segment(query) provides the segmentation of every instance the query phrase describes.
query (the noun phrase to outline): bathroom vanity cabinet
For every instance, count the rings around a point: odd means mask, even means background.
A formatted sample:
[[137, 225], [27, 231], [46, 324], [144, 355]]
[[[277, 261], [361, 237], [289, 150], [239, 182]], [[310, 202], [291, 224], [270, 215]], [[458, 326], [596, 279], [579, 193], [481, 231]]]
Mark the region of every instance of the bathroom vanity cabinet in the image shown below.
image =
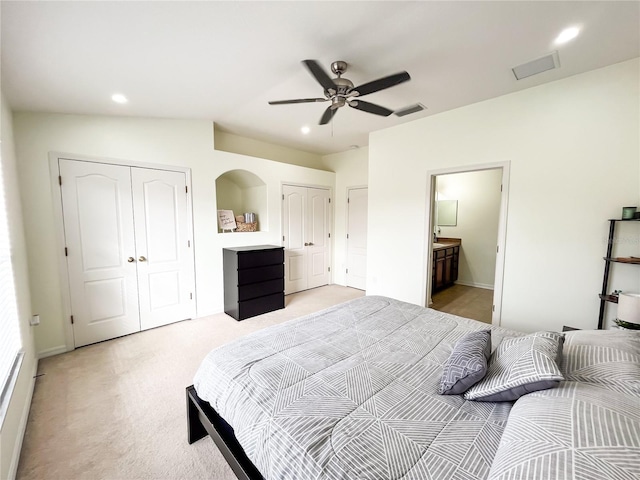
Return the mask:
[[458, 272], [461, 243], [461, 239], [447, 238], [439, 238], [438, 241], [433, 243], [432, 291], [436, 291], [452, 285], [458, 279]]

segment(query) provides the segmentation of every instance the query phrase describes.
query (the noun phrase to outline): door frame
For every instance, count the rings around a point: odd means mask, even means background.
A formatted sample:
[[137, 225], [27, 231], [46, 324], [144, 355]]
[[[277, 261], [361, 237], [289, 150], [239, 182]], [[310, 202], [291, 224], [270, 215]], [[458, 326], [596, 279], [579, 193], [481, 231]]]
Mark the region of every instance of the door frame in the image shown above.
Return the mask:
[[[72, 314], [71, 303], [71, 294], [69, 282], [69, 275], [65, 253], [65, 238], [62, 197], [62, 192], [59, 182], [59, 160], [63, 159], [91, 163], [98, 163], [179, 172], [185, 174], [185, 179], [189, 192], [187, 196], [187, 222], [188, 234], [193, 245], [192, 250], [194, 258], [194, 285], [197, 284], [197, 271], [195, 265], [195, 244], [193, 230], [192, 185], [190, 168], [177, 166], [102, 157], [60, 152], [49, 152], [49, 162], [50, 182], [52, 198], [54, 227], [56, 238], [58, 273], [61, 294], [65, 344], [65, 348], [60, 347], [41, 352], [41, 356], [50, 356], [75, 350], [74, 332], [70, 320]], [[197, 313], [197, 289], [194, 288], [194, 297]]]
[[464, 173], [498, 169], [502, 169], [502, 190], [500, 206], [497, 242], [496, 265], [494, 281], [494, 290], [492, 320], [492, 325], [497, 326], [501, 324], [505, 255], [508, 205], [509, 193], [510, 161], [499, 162], [431, 170], [427, 172], [427, 220], [425, 224], [425, 245], [426, 267], [424, 273], [423, 290], [424, 300], [423, 304], [428, 307], [431, 303], [431, 274], [433, 266], [433, 250], [432, 241], [434, 229], [435, 213], [436, 177], [447, 174]]
[[280, 185], [280, 246], [284, 246], [284, 242], [283, 238], [284, 234], [284, 186], [288, 186], [320, 189], [329, 191], [330, 207], [329, 232], [331, 236], [329, 244], [331, 249], [328, 263], [331, 269], [329, 272], [329, 285], [333, 284], [334, 272], [333, 266], [335, 242], [334, 228], [335, 202], [334, 190], [332, 186], [316, 184], [308, 184], [296, 182], [282, 181]]

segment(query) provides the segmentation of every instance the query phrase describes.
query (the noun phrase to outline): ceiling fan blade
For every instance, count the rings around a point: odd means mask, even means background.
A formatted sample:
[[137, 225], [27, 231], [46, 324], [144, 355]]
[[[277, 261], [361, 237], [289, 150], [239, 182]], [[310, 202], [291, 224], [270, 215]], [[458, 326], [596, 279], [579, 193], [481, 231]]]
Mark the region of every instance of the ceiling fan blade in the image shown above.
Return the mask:
[[407, 81], [411, 79], [410, 75], [405, 71], [378, 79], [353, 88], [349, 91], [352, 92], [357, 91], [361, 96], [376, 92], [399, 84]]
[[333, 104], [332, 106], [328, 107], [323, 114], [319, 123], [319, 125], [324, 125], [330, 122], [333, 117], [336, 113], [337, 112], [337, 108], [333, 108]]
[[271, 105], [291, 104], [302, 103], [306, 103], [321, 102], [328, 101], [328, 99], [326, 98], [309, 98], [307, 99], [299, 99], [287, 100], [271, 101], [267, 102]]
[[331, 90], [336, 91], [336, 86], [333, 81], [326, 72], [320, 65], [317, 61], [313, 60], [305, 60], [301, 62], [307, 67], [307, 68], [314, 77], [322, 86], [326, 91]]
[[357, 99], [358, 100], [353, 100], [347, 103], [350, 107], [370, 113], [382, 116], [387, 116], [392, 115], [393, 111], [384, 107], [374, 104]]

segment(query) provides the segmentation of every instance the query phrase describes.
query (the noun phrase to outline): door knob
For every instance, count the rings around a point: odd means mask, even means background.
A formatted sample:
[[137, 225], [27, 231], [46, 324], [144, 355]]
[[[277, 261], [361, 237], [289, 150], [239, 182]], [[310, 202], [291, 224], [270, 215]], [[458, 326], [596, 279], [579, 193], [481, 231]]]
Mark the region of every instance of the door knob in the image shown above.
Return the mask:
[[304, 245], [305, 246], [309, 246], [309, 243], [305, 242]]
[[127, 261], [130, 263], [134, 262], [135, 261], [134, 257], [128, 257]]
[[141, 262], [145, 262], [147, 260], [146, 257], [142, 256], [140, 256], [138, 260]]
[[313, 246], [315, 244], [311, 242], [308, 243], [309, 246]]

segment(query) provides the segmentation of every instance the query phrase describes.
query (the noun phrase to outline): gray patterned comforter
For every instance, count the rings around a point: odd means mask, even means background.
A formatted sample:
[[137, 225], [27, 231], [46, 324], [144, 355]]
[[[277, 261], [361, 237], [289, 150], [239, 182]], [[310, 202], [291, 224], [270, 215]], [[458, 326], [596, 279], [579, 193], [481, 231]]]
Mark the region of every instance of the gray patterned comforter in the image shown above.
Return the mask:
[[490, 473], [490, 480], [640, 480], [640, 332], [614, 330], [610, 331], [579, 331], [567, 333], [560, 367], [566, 380], [558, 388], [531, 393], [518, 399], [512, 410]]
[[[231, 426], [249, 458], [267, 479], [347, 479], [466, 480], [487, 479], [513, 403], [492, 403], [465, 401], [461, 396], [443, 396], [436, 393], [444, 363], [459, 338], [466, 333], [488, 328], [485, 324], [383, 297], [362, 297], [333, 308], [257, 332], [213, 351], [206, 357], [195, 376], [194, 385], [199, 396], [210, 403]], [[497, 345], [502, 337], [521, 334], [500, 328], [492, 328], [493, 344]]]

